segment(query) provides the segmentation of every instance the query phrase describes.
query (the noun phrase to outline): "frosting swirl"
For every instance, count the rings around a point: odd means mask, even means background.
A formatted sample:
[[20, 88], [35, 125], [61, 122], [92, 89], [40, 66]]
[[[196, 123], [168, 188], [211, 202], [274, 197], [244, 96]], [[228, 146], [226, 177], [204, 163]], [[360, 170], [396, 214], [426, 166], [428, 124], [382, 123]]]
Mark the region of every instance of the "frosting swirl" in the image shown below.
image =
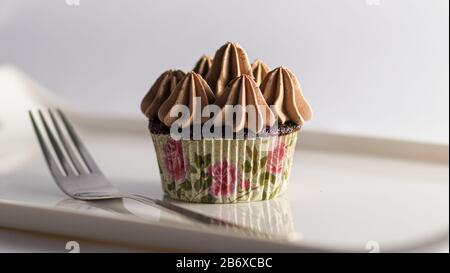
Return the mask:
[[305, 121], [312, 119], [313, 113], [309, 104], [303, 96], [300, 85], [295, 75], [288, 69], [284, 67], [278, 67], [267, 74], [260, 87], [267, 103], [267, 104], [275, 106], [271, 109], [278, 115], [279, 122], [284, 123], [287, 121], [292, 121], [301, 126]]
[[168, 98], [172, 91], [180, 80], [181, 80], [185, 73], [180, 70], [168, 70], [160, 75], [158, 78], [144, 97], [141, 103], [141, 111], [149, 118], [156, 114], [161, 104]]
[[203, 55], [196, 64], [192, 71], [193, 71], [199, 74], [204, 78], [205, 78], [211, 67], [212, 63], [212, 59], [209, 57], [205, 55]]
[[[217, 97], [215, 104], [219, 106], [221, 109], [217, 118], [221, 119], [223, 125], [225, 122], [226, 118], [233, 115], [231, 112], [233, 107], [237, 105], [242, 106], [244, 111], [236, 113], [233, 125], [234, 132], [237, 132], [245, 128], [252, 129], [256, 129], [255, 132], [259, 132], [264, 126], [271, 126], [275, 121], [275, 117], [267, 104], [258, 86], [251, 76], [247, 75], [241, 75], [230, 82], [225, 91]], [[245, 111], [248, 106], [253, 106], [256, 115], [255, 117], [255, 123], [249, 124], [249, 116]], [[248, 127], [255, 124], [256, 128]]]
[[220, 48], [219, 48], [215, 54], [210, 71], [209, 72], [206, 77], [206, 80], [211, 88], [212, 88], [216, 96], [219, 96], [223, 93], [226, 86], [231, 80], [244, 74], [252, 75], [251, 67], [249, 63], [247, 55], [243, 48], [237, 43], [228, 42]]
[[267, 65], [260, 60], [258, 59], [257, 59], [251, 64], [252, 73], [258, 86], [260, 86], [263, 80], [269, 71], [270, 69]]
[[[210, 104], [214, 101], [215, 97], [205, 80], [198, 74], [194, 72], [188, 72], [177, 85], [171, 94], [160, 107], [158, 113], [158, 117], [165, 125], [170, 127], [179, 117], [170, 117], [170, 110], [177, 105], [184, 105], [189, 107], [189, 119], [180, 126], [185, 127], [194, 123], [194, 117], [198, 116], [201, 117], [201, 112], [204, 106]], [[198, 101], [195, 97], [200, 97], [200, 105], [197, 105]], [[200, 113], [195, 112], [199, 109]], [[204, 122], [204, 118], [202, 118], [202, 123]]]

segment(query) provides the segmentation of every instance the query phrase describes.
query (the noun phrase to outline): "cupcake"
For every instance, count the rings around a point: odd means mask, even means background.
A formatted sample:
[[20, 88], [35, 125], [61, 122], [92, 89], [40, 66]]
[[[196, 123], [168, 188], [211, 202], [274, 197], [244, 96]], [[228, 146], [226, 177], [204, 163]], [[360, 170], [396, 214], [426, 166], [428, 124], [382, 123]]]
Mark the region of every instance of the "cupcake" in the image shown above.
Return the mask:
[[163, 73], [152, 86], [141, 103], [141, 109], [149, 121], [148, 126], [155, 148], [164, 193], [169, 198], [186, 202], [207, 203], [231, 203], [256, 201], [272, 199], [283, 193], [287, 187], [298, 133], [304, 122], [312, 118], [312, 109], [303, 96], [298, 80], [290, 70], [282, 66], [270, 71], [267, 65], [258, 60], [250, 66], [246, 52], [236, 43], [229, 42], [217, 50], [213, 59], [203, 56], [197, 63], [192, 71], [185, 73], [179, 70], [170, 70]]

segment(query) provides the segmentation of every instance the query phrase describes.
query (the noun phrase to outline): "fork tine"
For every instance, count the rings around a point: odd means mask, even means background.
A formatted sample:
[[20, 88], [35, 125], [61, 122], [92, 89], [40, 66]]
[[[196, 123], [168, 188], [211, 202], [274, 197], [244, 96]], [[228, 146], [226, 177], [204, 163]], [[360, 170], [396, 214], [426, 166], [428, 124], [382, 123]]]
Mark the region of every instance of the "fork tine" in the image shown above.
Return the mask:
[[52, 175], [56, 178], [60, 178], [64, 176], [64, 175], [59, 168], [56, 163], [53, 157], [44, 141], [42, 136], [36, 123], [32, 113], [31, 110], [28, 111], [30, 119], [32, 123], [33, 128], [38, 139], [40, 146]]
[[60, 109], [56, 110], [64, 124], [67, 131], [72, 139], [72, 140], [90, 172], [96, 172], [100, 173], [101, 172], [94, 160], [84, 145], [81, 141], [74, 129], [68, 120]]
[[48, 112], [56, 130], [59, 137], [65, 149], [75, 168], [79, 174], [85, 174], [87, 173], [84, 169], [80, 161], [79, 161], [72, 148], [67, 141], [66, 137], [63, 134], [60, 127], [51, 110], [49, 109], [48, 108]]
[[44, 126], [46, 132], [49, 138], [55, 152], [63, 168], [67, 175], [76, 175], [76, 174], [70, 165], [62, 151], [54, 136], [49, 127], [43, 115], [41, 110], [38, 110], [39, 115]]

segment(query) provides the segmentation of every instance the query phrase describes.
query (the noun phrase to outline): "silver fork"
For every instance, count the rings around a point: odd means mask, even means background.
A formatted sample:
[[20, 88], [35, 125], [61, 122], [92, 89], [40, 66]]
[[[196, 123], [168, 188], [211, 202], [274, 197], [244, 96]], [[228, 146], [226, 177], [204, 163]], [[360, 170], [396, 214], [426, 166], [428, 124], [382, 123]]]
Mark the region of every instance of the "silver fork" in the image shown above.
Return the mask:
[[[162, 200], [151, 198], [137, 194], [120, 193], [109, 181], [101, 171], [86, 148], [83, 144], [72, 126], [61, 110], [56, 111], [69, 137], [66, 137], [60, 125], [52, 111], [48, 110], [51, 122], [62, 146], [58, 142], [41, 110], [38, 110], [39, 116], [57, 159], [55, 159], [46, 143], [31, 111], [29, 111], [29, 116], [51, 174], [60, 190], [72, 198], [87, 201], [129, 198], [147, 204], [166, 209], [200, 223], [217, 226], [245, 229], [241, 226], [219, 219], [195, 212]], [[58, 159], [62, 169], [57, 164]]]

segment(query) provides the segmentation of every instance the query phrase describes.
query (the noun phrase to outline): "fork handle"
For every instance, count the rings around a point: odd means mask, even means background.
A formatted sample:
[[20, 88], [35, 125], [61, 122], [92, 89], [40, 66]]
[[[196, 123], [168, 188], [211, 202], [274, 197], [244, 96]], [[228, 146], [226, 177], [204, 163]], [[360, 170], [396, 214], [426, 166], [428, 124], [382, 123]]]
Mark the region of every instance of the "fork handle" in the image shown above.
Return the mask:
[[153, 199], [148, 197], [136, 194], [132, 194], [125, 197], [147, 204], [151, 203], [149, 204], [157, 205], [165, 209], [169, 210], [192, 220], [205, 224], [223, 227], [228, 227], [235, 228], [243, 230], [245, 228], [239, 225], [220, 219], [208, 216], [204, 214], [199, 213], [168, 202], [157, 199]]

